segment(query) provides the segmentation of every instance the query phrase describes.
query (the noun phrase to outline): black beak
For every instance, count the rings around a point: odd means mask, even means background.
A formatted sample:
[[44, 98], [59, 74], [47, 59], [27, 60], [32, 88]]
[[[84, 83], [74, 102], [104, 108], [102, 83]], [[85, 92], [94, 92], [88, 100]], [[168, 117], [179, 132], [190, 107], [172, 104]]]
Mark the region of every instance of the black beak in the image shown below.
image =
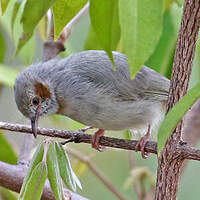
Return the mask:
[[36, 112], [34, 118], [31, 119], [31, 125], [33, 134], [35, 138], [37, 137], [37, 133], [38, 123], [40, 112], [40, 106], [38, 106], [36, 110]]

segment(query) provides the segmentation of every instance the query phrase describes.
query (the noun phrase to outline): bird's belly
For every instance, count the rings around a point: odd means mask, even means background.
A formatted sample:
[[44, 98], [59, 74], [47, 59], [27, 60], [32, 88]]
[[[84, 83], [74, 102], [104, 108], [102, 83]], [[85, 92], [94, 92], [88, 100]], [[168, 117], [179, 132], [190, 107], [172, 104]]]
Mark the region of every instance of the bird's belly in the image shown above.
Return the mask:
[[143, 129], [149, 124], [153, 126], [159, 122], [162, 118], [164, 114], [164, 110], [163, 106], [161, 102], [156, 102], [140, 101], [132, 103], [127, 103], [118, 102], [114, 105], [115, 104], [106, 104], [99, 106], [98, 111], [94, 112], [94, 109], [90, 107], [85, 108], [76, 114], [69, 117], [86, 125], [101, 129], [110, 130], [115, 130], [134, 129], [136, 130]]

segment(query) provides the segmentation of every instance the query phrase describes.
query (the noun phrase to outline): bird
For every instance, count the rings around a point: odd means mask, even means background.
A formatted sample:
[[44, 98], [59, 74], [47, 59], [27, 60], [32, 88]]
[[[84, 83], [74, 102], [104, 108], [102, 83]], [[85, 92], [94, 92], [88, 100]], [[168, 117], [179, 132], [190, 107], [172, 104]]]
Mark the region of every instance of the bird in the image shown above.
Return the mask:
[[17, 106], [23, 115], [31, 120], [32, 131], [34, 136], [37, 136], [38, 121], [41, 116], [54, 114], [58, 114], [66, 116], [85, 125], [98, 129], [92, 138], [92, 147], [98, 150], [102, 150], [99, 144], [100, 137], [104, 135], [105, 130], [111, 130], [116, 131], [129, 129], [135, 131], [146, 132], [136, 145], [136, 150], [141, 150], [143, 158], [147, 158], [147, 154], [144, 149], [146, 144], [150, 137], [152, 131], [162, 120], [165, 114], [170, 82], [167, 78], [147, 66], [143, 66], [133, 79], [130, 78], [130, 70], [126, 55], [119, 52], [113, 51], [114, 64], [117, 70], [113, 70], [113, 64], [104, 50], [88, 50], [79, 52], [65, 58], [59, 59], [53, 59], [46, 62], [41, 62], [35, 63], [23, 70], [16, 79], [14, 87], [15, 99]]

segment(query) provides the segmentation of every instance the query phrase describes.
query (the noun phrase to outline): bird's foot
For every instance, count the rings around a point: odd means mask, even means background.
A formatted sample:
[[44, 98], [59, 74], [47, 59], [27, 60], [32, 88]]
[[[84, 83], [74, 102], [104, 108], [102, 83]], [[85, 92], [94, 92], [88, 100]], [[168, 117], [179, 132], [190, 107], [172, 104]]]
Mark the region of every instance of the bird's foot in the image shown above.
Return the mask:
[[149, 139], [151, 135], [150, 128], [151, 130], [151, 126], [149, 124], [148, 128], [147, 133], [140, 139], [136, 145], [135, 150], [136, 152], [140, 150], [142, 154], [142, 156], [145, 160], [150, 154], [150, 153], [145, 152], [145, 146]]
[[92, 138], [92, 148], [93, 148], [101, 152], [104, 151], [105, 151], [106, 147], [104, 146], [99, 146], [99, 141], [101, 136], [103, 136], [105, 131], [101, 129], [100, 129], [96, 132], [95, 133]]

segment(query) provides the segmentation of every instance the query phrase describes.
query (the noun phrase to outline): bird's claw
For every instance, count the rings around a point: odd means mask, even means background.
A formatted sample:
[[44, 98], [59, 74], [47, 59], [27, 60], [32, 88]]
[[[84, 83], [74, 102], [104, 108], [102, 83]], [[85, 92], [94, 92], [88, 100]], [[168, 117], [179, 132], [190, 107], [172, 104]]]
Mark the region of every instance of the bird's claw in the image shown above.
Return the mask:
[[104, 146], [99, 146], [99, 141], [102, 135], [103, 137], [104, 133], [104, 130], [100, 129], [93, 135], [92, 140], [92, 148], [93, 148], [99, 151], [100, 152], [102, 152], [106, 150], [106, 147]]
[[151, 154], [146, 152], [145, 151], [145, 146], [149, 138], [145, 135], [146, 136], [144, 136], [140, 139], [136, 145], [135, 149], [136, 153], [137, 151], [141, 151], [142, 156], [144, 159], [149, 158], [147, 157]]

